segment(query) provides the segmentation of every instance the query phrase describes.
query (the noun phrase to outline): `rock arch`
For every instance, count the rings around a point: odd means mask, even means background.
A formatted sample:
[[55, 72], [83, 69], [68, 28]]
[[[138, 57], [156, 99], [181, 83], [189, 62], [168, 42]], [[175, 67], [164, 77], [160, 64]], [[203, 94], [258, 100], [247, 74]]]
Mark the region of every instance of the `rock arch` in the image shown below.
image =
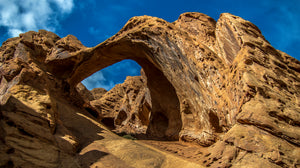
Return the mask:
[[[74, 36], [67, 36], [60, 41], [69, 41], [66, 53], [58, 47], [54, 49], [46, 61], [49, 69], [59, 77], [66, 81], [70, 86], [71, 90], [81, 81], [96, 72], [106, 67], [125, 59], [132, 59], [142, 66], [148, 79], [148, 84], [151, 94], [154, 112], [150, 118], [150, 124], [148, 129], [148, 133], [159, 137], [164, 136], [172, 139], [176, 139], [180, 138], [186, 141], [193, 141], [203, 145], [208, 145], [213, 143], [215, 138], [214, 131], [209, 119], [209, 112], [212, 111], [212, 97], [204, 93], [210, 89], [208, 81], [198, 79], [206, 75], [199, 76], [199, 71], [202, 67], [197, 66], [198, 60], [190, 56], [195, 54], [192, 50], [197, 51], [201, 51], [200, 55], [206, 55], [211, 62], [215, 62], [216, 66], [223, 67], [222, 59], [217, 57], [209, 47], [211, 44], [204, 45], [197, 42], [193, 36], [189, 35], [186, 31], [182, 31], [176, 24], [167, 22], [161, 19], [153, 17], [144, 16], [142, 17], [134, 17], [115, 35], [104, 42], [92, 48], [85, 48]], [[154, 121], [158, 116], [158, 121], [165, 122], [169, 122], [167, 127]], [[57, 59], [60, 54], [63, 59], [63, 64], [59, 64], [61, 60]], [[215, 25], [214, 20], [210, 18], [206, 21]], [[204, 18], [209, 18], [208, 16], [200, 14]], [[215, 72], [217, 67], [213, 67]], [[74, 47], [73, 51], [69, 49]], [[181, 18], [185, 18], [184, 14]], [[163, 130], [162, 133], [158, 130]]]
[[[237, 123], [237, 116], [240, 112], [243, 104], [249, 100], [248, 90], [240, 86], [248, 86], [241, 79], [248, 78], [243, 69], [244, 65], [239, 63], [248, 56], [246, 51], [256, 49], [252, 41], [258, 41], [254, 44], [264, 44], [260, 49], [276, 53], [262, 35], [258, 28], [249, 22], [230, 14], [222, 14], [217, 22], [208, 16], [200, 13], [186, 13], [181, 15], [177, 21], [171, 23], [158, 18], [146, 16], [134, 17], [115, 35], [104, 42], [92, 48], [85, 48], [74, 36], [68, 36], [56, 42], [46, 60], [46, 69], [67, 83], [66, 88], [72, 89], [82, 80], [101, 69], [125, 59], [132, 59], [141, 65], [145, 70], [154, 97], [157, 89], [159, 99], [157, 104], [162, 104], [164, 95], [168, 101], [176, 102], [177, 106], [168, 107], [168, 103], [157, 105], [157, 110], [159, 119], [167, 118], [172, 122], [173, 118], [181, 118], [172, 124], [168, 123], [168, 128], [164, 134], [170, 137], [178, 133], [181, 140], [193, 142], [206, 146], [213, 144], [218, 138], [218, 134], [225, 132]], [[155, 134], [156, 126], [149, 126], [149, 133]], [[166, 109], [170, 111], [177, 111], [175, 115], [167, 115]], [[164, 89], [158, 90], [164, 84], [169, 92]], [[170, 127], [174, 127], [176, 131], [169, 132]], [[149, 123], [155, 125], [153, 118]], [[252, 61], [246, 61], [248, 66]], [[173, 101], [172, 97], [177, 97]], [[238, 71], [233, 69], [242, 69]]]
[[[155, 110], [148, 133], [158, 137], [163, 136], [193, 142], [206, 146], [210, 146], [200, 159], [204, 166], [219, 167], [234, 166], [245, 167], [261, 165], [295, 167], [299, 162], [300, 135], [299, 130], [299, 82], [300, 62], [288, 55], [272, 47], [265, 39], [257, 27], [251, 23], [231, 14], [222, 14], [217, 22], [202, 13], [186, 13], [181, 15], [177, 21], [169, 23], [161, 19], [145, 16], [132, 18], [119, 33], [93, 48], [86, 48], [72, 35], [61, 38], [53, 33], [43, 30], [36, 32], [31, 31], [20, 35], [20, 37], [8, 39], [0, 48], [0, 148], [8, 150], [0, 151], [0, 164], [5, 166], [50, 167], [59, 167], [64, 161], [77, 160], [80, 149], [92, 141], [101, 139], [102, 126], [89, 117], [97, 117], [96, 113], [82, 100], [75, 88], [76, 84], [98, 70], [124, 59], [133, 59], [145, 69], [153, 97], [157, 96]], [[142, 151], [129, 151], [125, 154], [141, 155], [146, 156], [147, 164], [149, 157]], [[82, 124], [86, 124], [91, 130], [82, 129]], [[144, 160], [131, 160], [137, 158], [129, 157], [131, 163]], [[168, 160], [161, 164], [172, 163]]]
[[[153, 137], [158, 138], [166, 138], [172, 140], [179, 140], [179, 133], [182, 128], [182, 121], [180, 113], [180, 105], [176, 91], [174, 87], [169, 80], [164, 74], [160, 65], [153, 60], [150, 55], [151, 51], [145, 46], [140, 46], [128, 41], [129, 42], [120, 43], [117, 45], [113, 45], [103, 50], [95, 48], [94, 53], [90, 60], [87, 60], [87, 62], [82, 62], [82, 65], [78, 67], [77, 71], [73, 72], [75, 77], [71, 77], [69, 80], [71, 87], [75, 86], [79, 81], [100, 70], [108, 66], [123, 60], [126, 59], [130, 59], [136, 61], [143, 69], [147, 78], [147, 84], [150, 91], [151, 98], [152, 102], [152, 113], [150, 118], [150, 122], [147, 130], [147, 134]], [[103, 53], [106, 54], [99, 55]], [[94, 60], [94, 56], [96, 59]]]

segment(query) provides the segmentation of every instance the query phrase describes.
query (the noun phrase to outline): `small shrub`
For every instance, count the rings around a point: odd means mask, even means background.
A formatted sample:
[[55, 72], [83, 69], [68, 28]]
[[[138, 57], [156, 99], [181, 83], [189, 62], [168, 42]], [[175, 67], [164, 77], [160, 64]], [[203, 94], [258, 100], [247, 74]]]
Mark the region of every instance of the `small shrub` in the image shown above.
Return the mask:
[[127, 134], [121, 137], [128, 139], [135, 140], [137, 139], [131, 135]]

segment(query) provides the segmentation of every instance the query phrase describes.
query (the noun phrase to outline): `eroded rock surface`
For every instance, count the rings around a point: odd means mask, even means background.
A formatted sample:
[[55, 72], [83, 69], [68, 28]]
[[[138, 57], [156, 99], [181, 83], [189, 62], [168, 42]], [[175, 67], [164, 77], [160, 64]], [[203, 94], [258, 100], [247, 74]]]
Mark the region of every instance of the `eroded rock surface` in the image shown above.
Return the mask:
[[[273, 48], [255, 25], [239, 17], [226, 13], [222, 14], [218, 21], [199, 13], [184, 13], [173, 24], [158, 18], [148, 16], [134, 17], [115, 35], [104, 42], [92, 48], [85, 47], [72, 35], [61, 38], [53, 33], [42, 30], [38, 32], [28, 32], [4, 42], [0, 49], [0, 101], [1, 105], [0, 122], [0, 165], [20, 167], [70, 167], [105, 166], [111, 164], [115, 166], [125, 165], [136, 167], [143, 165], [150, 167], [170, 167], [175, 159], [164, 153], [129, 142], [129, 146], [138, 150], [128, 150], [127, 141], [116, 138], [97, 122], [108, 116], [113, 118], [115, 124], [125, 129], [131, 123], [138, 124], [129, 120], [138, 113], [141, 107], [134, 106], [135, 101], [142, 100], [144, 95], [133, 98], [136, 79], [128, 78], [130, 85], [122, 84], [116, 87], [114, 92], [107, 92], [99, 99], [105, 104], [90, 103], [90, 94], [83, 99], [77, 86], [82, 80], [101, 69], [125, 59], [132, 59], [141, 65], [144, 70], [151, 99], [151, 112], [145, 132], [150, 137], [184, 141], [207, 147], [205, 154], [201, 155], [200, 164], [213, 167], [276, 167], [296, 167], [300, 165], [300, 62], [288, 55]], [[105, 107], [111, 99], [121, 103], [125, 107], [118, 107], [118, 115], [113, 114], [115, 107]], [[188, 166], [187, 162], [179, 159], [175, 164], [180, 167]], [[116, 144], [120, 144], [117, 149], [121, 152], [116, 152]]]
[[106, 126], [119, 133], [134, 134], [145, 134], [149, 122], [151, 111], [151, 100], [149, 90], [146, 85], [146, 81], [140, 76], [136, 76], [132, 77], [127, 77], [124, 83], [116, 85], [116, 86], [106, 93], [99, 99], [94, 100], [89, 103], [93, 106], [101, 111], [102, 121]]
[[100, 112], [101, 116], [100, 121], [111, 130], [119, 134], [132, 134], [136, 135], [145, 136], [147, 128], [149, 124], [152, 104], [151, 103], [151, 98], [149, 90], [147, 86], [147, 80], [145, 74], [143, 70], [141, 70], [141, 76], [128, 76], [123, 84], [118, 84], [110, 90], [108, 91], [102, 88], [95, 88], [90, 91], [80, 82], [76, 87], [76, 89], [86, 102], [88, 102], [96, 109]]

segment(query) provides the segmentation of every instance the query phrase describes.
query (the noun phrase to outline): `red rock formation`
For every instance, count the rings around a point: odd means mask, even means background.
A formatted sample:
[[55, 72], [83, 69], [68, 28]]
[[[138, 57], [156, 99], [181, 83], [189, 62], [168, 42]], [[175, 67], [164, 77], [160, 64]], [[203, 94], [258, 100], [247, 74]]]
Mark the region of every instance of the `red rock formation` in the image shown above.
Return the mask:
[[103, 88], [95, 88], [90, 91], [94, 98], [93, 97], [94, 101], [96, 99], [100, 99], [107, 91]]
[[[217, 22], [208, 16], [198, 13], [186, 13], [181, 15], [177, 21], [170, 23], [158, 18], [146, 16], [132, 18], [117, 34], [93, 48], [84, 47], [75, 37], [70, 35], [61, 39], [53, 33], [45, 31], [23, 33], [19, 37], [7, 40], [0, 49], [0, 75], [1, 83], [0, 100], [1, 106], [0, 125], [0, 165], [9, 165], [29, 167], [43, 166], [48, 168], [66, 164], [65, 160], [76, 160], [75, 153], [99, 136], [78, 126], [80, 120], [72, 115], [81, 110], [80, 117], [89, 116], [101, 119], [101, 113], [84, 101], [76, 89], [78, 83], [97, 71], [125, 59], [132, 59], [141, 65], [145, 72], [152, 103], [151, 115], [146, 133], [153, 137], [185, 141], [207, 146], [207, 153], [202, 158], [202, 165], [216, 167], [252, 167], [262, 165], [269, 167], [297, 167], [300, 163], [300, 131], [299, 127], [300, 119], [300, 62], [286, 54], [273, 48], [265, 39], [257, 27], [251, 23], [231, 14], [222, 14]], [[123, 123], [122, 116], [117, 116], [116, 124]], [[92, 130], [100, 132], [95, 125]]]
[[119, 133], [134, 134], [142, 134], [146, 133], [147, 126], [149, 125], [149, 117], [151, 113], [151, 100], [149, 91], [146, 85], [146, 80], [139, 76], [133, 77], [127, 77], [124, 83], [117, 85], [109, 91], [104, 94], [101, 98], [90, 101], [91, 105], [101, 111], [102, 121], [105, 125]]

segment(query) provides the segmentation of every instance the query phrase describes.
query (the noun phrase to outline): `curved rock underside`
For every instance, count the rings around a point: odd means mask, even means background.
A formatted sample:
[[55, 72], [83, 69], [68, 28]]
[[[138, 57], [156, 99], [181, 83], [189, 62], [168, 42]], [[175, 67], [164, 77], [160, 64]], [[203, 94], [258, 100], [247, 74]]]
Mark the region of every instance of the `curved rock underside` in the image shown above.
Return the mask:
[[[92, 48], [85, 47], [72, 35], [61, 38], [53, 33], [43, 30], [21, 34], [20, 37], [8, 39], [0, 48], [0, 80], [0, 101], [1, 105], [0, 122], [0, 165], [10, 167], [86, 167], [90, 166], [117, 167], [197, 167], [196, 163], [188, 162], [134, 141], [126, 140], [114, 135], [98, 122], [108, 114], [89, 103], [92, 98], [82, 98], [76, 86], [81, 81], [96, 72], [108, 66], [125, 59], [132, 59], [141, 65], [144, 70], [151, 99], [151, 112], [145, 122], [147, 126], [146, 133], [148, 137], [185, 141], [206, 147], [206, 153], [199, 155], [199, 166], [224, 167], [261, 167], [296, 167], [300, 165], [300, 62], [288, 55], [273, 48], [255, 25], [239, 17], [226, 13], [222, 14], [217, 22], [209, 16], [199, 13], [183, 13], [176, 22], [170, 23], [158, 18], [148, 16], [134, 17], [114, 36]], [[125, 94], [124, 101], [132, 100], [132, 94]], [[119, 121], [114, 120], [116, 125], [124, 122], [124, 112]], [[130, 114], [137, 114], [138, 110], [130, 109]], [[127, 107], [123, 107], [125, 115], [129, 115]], [[122, 92], [128, 92], [123, 88]]]

